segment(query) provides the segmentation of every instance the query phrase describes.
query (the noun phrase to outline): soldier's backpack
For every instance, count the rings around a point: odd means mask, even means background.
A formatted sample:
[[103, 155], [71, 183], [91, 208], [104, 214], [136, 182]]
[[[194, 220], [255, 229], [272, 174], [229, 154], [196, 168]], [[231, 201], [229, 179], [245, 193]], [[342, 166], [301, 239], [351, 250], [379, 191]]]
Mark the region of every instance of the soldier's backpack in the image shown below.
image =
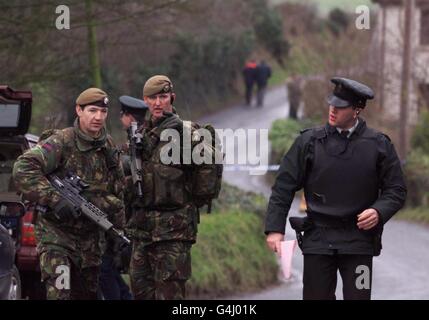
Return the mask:
[[[215, 131], [214, 126], [207, 124], [199, 128], [201, 128], [209, 131], [211, 136], [211, 145], [206, 145], [206, 150], [210, 152], [211, 163], [204, 163], [195, 166], [192, 175], [192, 196], [193, 202], [199, 206], [208, 205], [208, 213], [211, 213], [211, 208], [212, 200], [218, 198], [221, 189], [223, 169], [223, 162], [224, 154], [222, 151], [220, 140]], [[194, 140], [195, 133], [194, 132], [193, 138]], [[198, 136], [198, 131], [196, 133]]]

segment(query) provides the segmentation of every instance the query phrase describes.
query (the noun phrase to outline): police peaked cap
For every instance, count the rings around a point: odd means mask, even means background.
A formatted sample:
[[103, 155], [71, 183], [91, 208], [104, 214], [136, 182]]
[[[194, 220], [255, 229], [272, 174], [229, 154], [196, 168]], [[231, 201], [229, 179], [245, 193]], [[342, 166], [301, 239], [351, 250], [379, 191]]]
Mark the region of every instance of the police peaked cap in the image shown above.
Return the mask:
[[341, 108], [350, 107], [355, 107], [364, 108], [366, 105], [366, 101], [374, 98], [374, 93], [372, 89], [365, 85], [357, 81], [345, 78], [335, 77], [330, 80], [335, 86], [333, 93], [327, 97], [327, 102], [331, 105], [335, 107]]
[[142, 113], [146, 111], [147, 111], [148, 107], [144, 101], [143, 100], [132, 97], [130, 96], [124, 95], [119, 97], [119, 101], [121, 105], [121, 109], [126, 112], [129, 113]]

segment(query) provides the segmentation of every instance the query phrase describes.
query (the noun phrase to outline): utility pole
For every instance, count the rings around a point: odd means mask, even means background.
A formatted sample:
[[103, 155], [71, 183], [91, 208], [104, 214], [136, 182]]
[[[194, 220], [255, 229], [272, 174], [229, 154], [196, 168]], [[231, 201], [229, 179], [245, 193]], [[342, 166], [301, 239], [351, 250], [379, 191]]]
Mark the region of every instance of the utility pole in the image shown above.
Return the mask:
[[412, 21], [412, 13], [414, 6], [414, 0], [404, 0], [403, 2], [405, 6], [405, 18], [404, 22], [405, 26], [403, 42], [404, 43], [402, 61], [401, 90], [400, 122], [399, 139], [399, 154], [401, 159], [404, 160], [406, 156], [408, 137], [407, 131], [408, 115], [411, 87], [410, 89], [411, 81], [411, 61], [412, 41], [411, 37]]

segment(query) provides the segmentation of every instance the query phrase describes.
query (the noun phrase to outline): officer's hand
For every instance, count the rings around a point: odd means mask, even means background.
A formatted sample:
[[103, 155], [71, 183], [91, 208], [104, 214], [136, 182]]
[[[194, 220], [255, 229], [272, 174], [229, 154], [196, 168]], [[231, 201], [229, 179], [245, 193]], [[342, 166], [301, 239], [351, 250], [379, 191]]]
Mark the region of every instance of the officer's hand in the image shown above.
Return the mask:
[[359, 229], [368, 230], [374, 228], [379, 222], [379, 214], [376, 209], [371, 208], [365, 210], [361, 213], [358, 216], [358, 220], [357, 225]]
[[55, 217], [59, 220], [64, 222], [73, 220], [74, 219], [80, 216], [80, 213], [77, 208], [76, 208], [72, 205], [65, 199], [61, 199], [54, 207], [53, 210]]
[[285, 240], [284, 239], [284, 235], [285, 234], [272, 232], [267, 235], [266, 242], [268, 246], [272, 251], [277, 253], [280, 258], [281, 255], [281, 241]]
[[183, 126], [183, 122], [176, 114], [169, 112], [164, 111], [163, 114], [166, 118], [159, 126], [159, 127], [161, 130], [168, 129], [172, 129], [181, 130]]

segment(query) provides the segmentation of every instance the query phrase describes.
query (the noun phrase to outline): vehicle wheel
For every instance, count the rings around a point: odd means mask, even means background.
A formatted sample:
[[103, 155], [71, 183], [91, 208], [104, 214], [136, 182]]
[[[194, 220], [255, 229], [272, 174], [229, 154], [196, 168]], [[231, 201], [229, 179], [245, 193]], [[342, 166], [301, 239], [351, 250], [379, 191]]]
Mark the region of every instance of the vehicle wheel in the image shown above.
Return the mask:
[[14, 264], [12, 271], [12, 276], [10, 289], [9, 294], [9, 300], [20, 300], [21, 298], [21, 284], [20, 275], [18, 270], [16, 266]]

